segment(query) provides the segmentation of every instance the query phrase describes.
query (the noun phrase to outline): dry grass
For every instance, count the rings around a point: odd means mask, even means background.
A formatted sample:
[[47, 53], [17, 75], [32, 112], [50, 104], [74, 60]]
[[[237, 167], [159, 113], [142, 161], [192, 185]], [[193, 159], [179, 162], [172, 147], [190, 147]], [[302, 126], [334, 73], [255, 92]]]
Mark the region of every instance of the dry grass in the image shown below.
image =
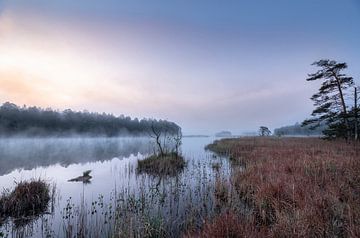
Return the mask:
[[[231, 180], [236, 194], [231, 197], [233, 203], [242, 201], [249, 205], [252, 209], [251, 215], [253, 223], [250, 224], [259, 232], [265, 232], [272, 237], [360, 237], [360, 160], [358, 144], [349, 144], [342, 141], [328, 141], [312, 138], [244, 138], [240, 139], [227, 139], [215, 142], [207, 148], [223, 154], [227, 154], [236, 164], [246, 165], [246, 170], [238, 169], [235, 165]], [[204, 235], [213, 230], [215, 225], [206, 225], [203, 230]], [[243, 225], [233, 225], [239, 230], [243, 229]], [[216, 218], [212, 224], [220, 223]], [[205, 235], [203, 237], [222, 237]], [[255, 234], [251, 232], [249, 236]]]
[[3, 194], [0, 199], [0, 218], [4, 219], [7, 217], [19, 218], [23, 218], [29, 216], [33, 216], [45, 211], [46, 211], [48, 204], [50, 200], [50, 194], [49, 185], [45, 182], [41, 180], [35, 180], [27, 182], [22, 182], [18, 183], [14, 190], [10, 192]]
[[246, 238], [259, 237], [265, 237], [269, 235], [267, 229], [256, 229], [256, 226], [253, 225], [252, 222], [247, 220], [243, 217], [241, 218], [232, 212], [228, 212], [220, 215], [216, 217], [210, 222], [209, 221], [204, 224], [202, 229], [200, 232], [196, 232], [190, 233], [184, 236], [189, 238], [192, 237], [215, 238], [224, 238], [222, 237], [231, 238], [243, 238], [248, 237]]
[[139, 160], [138, 163], [137, 173], [147, 173], [153, 175], [161, 176], [165, 175], [165, 176], [169, 175], [170, 176], [175, 175], [182, 171], [185, 167], [186, 163], [183, 157], [174, 153], [170, 153], [163, 156], [157, 155], [153, 155], [143, 160]]

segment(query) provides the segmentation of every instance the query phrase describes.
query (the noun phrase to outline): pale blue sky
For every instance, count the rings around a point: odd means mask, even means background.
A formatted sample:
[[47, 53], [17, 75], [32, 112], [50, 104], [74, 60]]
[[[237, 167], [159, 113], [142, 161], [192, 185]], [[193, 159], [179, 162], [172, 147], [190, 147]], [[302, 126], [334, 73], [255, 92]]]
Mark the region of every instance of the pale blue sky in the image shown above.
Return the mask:
[[309, 98], [316, 90], [317, 85], [305, 81], [306, 75], [316, 69], [309, 65], [314, 61], [325, 57], [348, 62], [349, 68], [348, 73], [358, 81], [360, 74], [360, 50], [359, 46], [360, 32], [360, 1], [355, 0], [255, 1], [211, 1], [207, 0], [189, 1], [115, 1], [70, 0], [62, 1], [34, 0], [12, 1], [0, 1], [0, 79], [3, 86], [0, 90], [0, 100], [30, 105], [51, 106], [61, 109], [69, 108], [111, 112], [115, 114], [125, 114], [135, 117], [152, 117], [168, 119], [179, 123], [186, 133], [212, 133], [225, 128], [236, 133], [255, 130], [261, 125], [267, 125], [272, 128], [301, 121], [311, 113], [312, 104]]

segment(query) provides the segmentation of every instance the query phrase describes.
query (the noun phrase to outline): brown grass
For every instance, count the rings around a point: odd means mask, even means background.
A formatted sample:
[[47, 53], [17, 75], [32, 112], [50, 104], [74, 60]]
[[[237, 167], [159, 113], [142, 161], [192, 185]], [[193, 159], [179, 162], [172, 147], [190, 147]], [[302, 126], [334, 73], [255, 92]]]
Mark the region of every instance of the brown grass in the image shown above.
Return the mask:
[[[358, 144], [351, 144], [341, 141], [325, 141], [320, 139], [310, 138], [244, 138], [240, 139], [227, 139], [215, 142], [207, 148], [223, 154], [227, 154], [236, 164], [245, 164], [246, 170], [237, 169], [235, 165], [232, 177], [232, 183], [236, 194], [231, 197], [233, 203], [241, 201], [249, 205], [252, 209], [251, 215], [253, 223], [250, 224], [259, 232], [268, 231], [268, 236], [275, 237], [360, 237], [360, 160]], [[207, 224], [203, 230], [203, 234], [211, 233], [216, 225]], [[216, 219], [212, 223], [221, 226], [225, 226]], [[244, 231], [243, 224], [238, 227], [235, 223], [236, 229]], [[220, 236], [210, 236], [204, 235], [204, 237], [222, 237]], [[227, 236], [227, 232], [222, 234]], [[249, 233], [250, 237], [254, 233]]]
[[143, 160], [139, 160], [138, 163], [137, 172], [140, 173], [146, 173], [159, 176], [166, 175], [172, 176], [177, 174], [183, 170], [186, 164], [186, 163], [183, 157], [174, 153], [170, 153], [163, 156], [157, 155], [153, 155]]
[[216, 217], [211, 221], [207, 221], [203, 226], [202, 231], [198, 232], [189, 233], [184, 236], [189, 238], [192, 237], [215, 238], [224, 238], [222, 237], [231, 238], [239, 238], [266, 237], [269, 233], [269, 229], [257, 229], [253, 222], [253, 221], [248, 220], [244, 217], [241, 218], [233, 212], [227, 212], [222, 214], [221, 214]]
[[46, 211], [48, 204], [50, 200], [50, 196], [49, 185], [45, 182], [41, 180], [34, 180], [27, 182], [28, 181], [18, 183], [14, 190], [10, 192], [3, 194], [0, 199], [0, 218], [4, 219], [7, 217], [19, 218], [23, 218], [29, 216], [33, 216], [45, 211]]

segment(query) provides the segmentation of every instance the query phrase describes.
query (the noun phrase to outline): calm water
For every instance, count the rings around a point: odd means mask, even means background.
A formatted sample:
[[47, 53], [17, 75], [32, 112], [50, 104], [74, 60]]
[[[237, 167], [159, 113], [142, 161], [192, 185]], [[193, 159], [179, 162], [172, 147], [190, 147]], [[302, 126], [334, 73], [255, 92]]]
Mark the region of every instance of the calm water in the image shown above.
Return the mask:
[[[124, 196], [126, 201], [129, 197], [138, 197], [142, 194], [149, 194], [155, 186], [160, 185], [161, 194], [164, 198], [156, 199], [151, 195], [147, 200], [148, 209], [151, 214], [156, 214], [169, 220], [174, 219], [174, 222], [167, 224], [168, 228], [177, 232], [176, 220], [186, 216], [185, 207], [193, 203], [195, 207], [205, 203], [205, 207], [197, 210], [201, 216], [205, 216], [215, 208], [211, 198], [205, 197], [213, 187], [214, 178], [220, 174], [225, 177], [229, 174], [230, 167], [227, 161], [216, 157], [204, 150], [204, 146], [212, 142], [215, 138], [183, 138], [182, 152], [187, 162], [187, 167], [175, 177], [165, 178], [161, 180], [145, 174], [136, 174], [137, 161], [152, 152], [154, 147], [153, 142], [147, 138], [63, 138], [59, 139], [0, 139], [0, 188], [12, 189], [16, 182], [33, 178], [41, 178], [56, 186], [55, 202], [53, 208], [49, 208], [48, 214], [39, 217], [25, 225], [17, 228], [10, 222], [3, 225], [0, 230], [10, 237], [21, 236], [44, 237], [48, 235], [56, 237], [64, 237], [66, 224], [72, 219], [76, 224], [77, 215], [65, 218], [65, 208], [70, 205], [74, 207], [87, 206], [91, 211], [91, 204], [100, 200], [106, 204], [111, 203], [115, 197]], [[80, 182], [68, 182], [69, 179], [79, 176], [86, 170], [92, 170], [91, 174], [93, 177], [90, 184], [84, 184]], [[214, 163], [221, 163], [221, 169], [216, 171], [213, 167]], [[103, 222], [100, 218], [96, 218], [96, 223]], [[88, 225], [93, 226], [92, 220]]]

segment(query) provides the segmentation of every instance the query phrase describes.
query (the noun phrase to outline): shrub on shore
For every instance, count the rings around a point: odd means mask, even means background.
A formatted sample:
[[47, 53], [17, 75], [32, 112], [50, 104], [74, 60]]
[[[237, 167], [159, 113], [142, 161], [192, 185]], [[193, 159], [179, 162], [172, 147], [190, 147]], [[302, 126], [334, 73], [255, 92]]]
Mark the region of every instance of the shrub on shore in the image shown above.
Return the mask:
[[140, 173], [147, 173], [153, 175], [159, 175], [157, 176], [167, 175], [171, 176], [176, 174], [184, 169], [186, 163], [183, 157], [175, 153], [169, 153], [162, 156], [160, 155], [152, 155], [145, 159], [141, 160], [138, 161], [138, 165], [137, 172]]
[[14, 190], [10, 192], [5, 192], [0, 198], [0, 218], [4, 219], [8, 217], [19, 218], [23, 218], [29, 216], [34, 216], [46, 211], [48, 204], [50, 200], [50, 191], [49, 186], [46, 182], [39, 179], [39, 180], [26, 181], [18, 183]]

